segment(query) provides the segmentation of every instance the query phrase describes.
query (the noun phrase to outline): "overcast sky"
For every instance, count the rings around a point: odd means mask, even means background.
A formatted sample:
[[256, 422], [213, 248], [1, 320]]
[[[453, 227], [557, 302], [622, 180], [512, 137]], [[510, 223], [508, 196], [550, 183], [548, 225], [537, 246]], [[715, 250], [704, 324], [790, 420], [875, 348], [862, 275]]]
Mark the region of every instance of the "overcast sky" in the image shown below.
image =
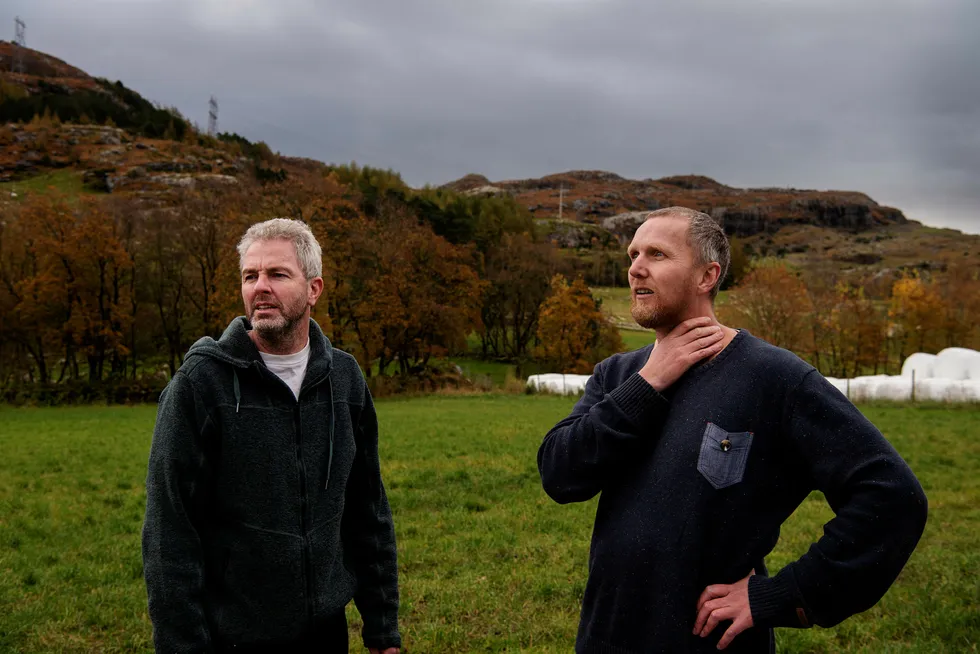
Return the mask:
[[393, 168], [411, 185], [440, 184], [474, 171], [495, 180], [540, 176], [572, 169], [604, 169], [635, 179], [696, 172], [730, 185], [860, 190], [924, 223], [980, 232], [980, 0], [337, 0], [0, 0], [0, 36], [12, 40], [15, 14], [27, 22], [27, 43], [98, 76], [119, 79], [153, 101], [173, 106], [205, 128], [209, 95], [219, 98], [219, 129], [266, 142], [283, 154]]

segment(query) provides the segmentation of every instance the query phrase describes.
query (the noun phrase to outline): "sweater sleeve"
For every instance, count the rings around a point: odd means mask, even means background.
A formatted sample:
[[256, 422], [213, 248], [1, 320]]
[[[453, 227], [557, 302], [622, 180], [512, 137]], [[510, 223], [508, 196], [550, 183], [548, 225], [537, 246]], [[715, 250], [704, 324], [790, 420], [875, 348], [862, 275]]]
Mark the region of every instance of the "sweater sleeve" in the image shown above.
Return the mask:
[[801, 454], [816, 487], [823, 492], [835, 515], [824, 527], [824, 534], [800, 559], [786, 566], [774, 577], [751, 576], [749, 583], [750, 607], [756, 626], [774, 627], [834, 626], [852, 615], [872, 607], [883, 596], [909, 559], [925, 527], [928, 503], [920, 484], [906, 463], [882, 435], [841, 393], [815, 370], [808, 373], [790, 396], [784, 427], [797, 451]]
[[365, 403], [360, 412], [357, 431], [357, 451], [348, 482], [342, 526], [345, 553], [353, 568], [358, 583], [354, 600], [363, 620], [362, 636], [365, 647], [383, 649], [400, 646], [400, 636], [398, 628], [398, 612], [399, 604], [396, 543], [392, 515], [381, 477], [378, 447], [378, 426], [375, 409], [369, 391], [365, 388]]
[[185, 374], [178, 373], [161, 395], [150, 452], [146, 485], [147, 504], [142, 536], [142, 554], [154, 643], [157, 652], [178, 653], [212, 652], [211, 639], [203, 605], [204, 583], [203, 552], [199, 535], [192, 518], [201, 496], [209, 486], [209, 476], [199, 438], [211, 423], [202, 401]]
[[607, 390], [604, 385], [603, 366], [606, 362], [600, 362], [587, 383], [583, 397], [575, 405], [570, 415], [561, 421], [546, 434], [538, 452], [538, 466], [544, 489], [556, 502], [563, 503], [588, 500], [600, 492], [606, 479], [655, 433], [659, 433], [668, 410], [668, 401], [638, 374], [633, 374], [617, 387]]

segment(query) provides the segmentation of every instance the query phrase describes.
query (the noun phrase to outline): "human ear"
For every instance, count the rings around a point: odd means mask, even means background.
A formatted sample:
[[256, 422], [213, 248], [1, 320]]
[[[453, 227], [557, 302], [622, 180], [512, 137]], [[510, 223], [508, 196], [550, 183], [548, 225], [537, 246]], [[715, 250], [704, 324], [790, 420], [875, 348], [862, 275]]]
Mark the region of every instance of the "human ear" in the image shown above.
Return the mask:
[[314, 307], [324, 288], [324, 283], [322, 277], [316, 277], [309, 281], [309, 285], [308, 302], [311, 307]]
[[699, 281], [698, 288], [699, 292], [709, 293], [718, 281], [721, 271], [720, 264], [716, 262], [710, 262], [705, 268]]

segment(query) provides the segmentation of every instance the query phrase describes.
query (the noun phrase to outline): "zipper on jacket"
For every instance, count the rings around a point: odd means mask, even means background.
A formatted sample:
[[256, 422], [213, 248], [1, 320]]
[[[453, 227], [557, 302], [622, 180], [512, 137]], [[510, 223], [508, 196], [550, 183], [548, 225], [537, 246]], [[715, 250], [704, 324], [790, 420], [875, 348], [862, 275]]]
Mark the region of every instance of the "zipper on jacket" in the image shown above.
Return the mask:
[[309, 626], [313, 624], [313, 585], [311, 564], [309, 551], [308, 530], [307, 526], [308, 500], [306, 488], [306, 473], [301, 451], [302, 445], [301, 420], [300, 404], [297, 399], [294, 413], [296, 441], [296, 458], [299, 472], [300, 494], [300, 508], [301, 518], [300, 523], [303, 554], [303, 574], [306, 584], [306, 609]]

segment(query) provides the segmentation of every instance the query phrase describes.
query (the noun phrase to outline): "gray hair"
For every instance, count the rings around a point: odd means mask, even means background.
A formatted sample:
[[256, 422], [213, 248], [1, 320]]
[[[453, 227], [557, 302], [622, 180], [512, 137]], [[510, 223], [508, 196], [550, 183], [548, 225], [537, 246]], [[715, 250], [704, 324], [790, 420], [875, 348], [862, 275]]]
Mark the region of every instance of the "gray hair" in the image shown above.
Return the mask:
[[712, 300], [717, 296], [719, 289], [729, 270], [731, 257], [729, 241], [722, 227], [710, 216], [702, 212], [679, 206], [674, 206], [652, 212], [647, 215], [647, 219], [662, 217], [672, 217], [687, 218], [689, 226], [688, 242], [695, 254], [696, 264], [703, 265], [716, 261], [720, 266], [720, 274], [710, 293]]
[[321, 247], [307, 224], [302, 221], [284, 218], [274, 218], [253, 225], [246, 231], [237, 247], [240, 259], [240, 271], [243, 264], [244, 257], [248, 250], [256, 241], [279, 240], [286, 240], [292, 243], [296, 251], [301, 270], [307, 280], [322, 276], [322, 252]]

